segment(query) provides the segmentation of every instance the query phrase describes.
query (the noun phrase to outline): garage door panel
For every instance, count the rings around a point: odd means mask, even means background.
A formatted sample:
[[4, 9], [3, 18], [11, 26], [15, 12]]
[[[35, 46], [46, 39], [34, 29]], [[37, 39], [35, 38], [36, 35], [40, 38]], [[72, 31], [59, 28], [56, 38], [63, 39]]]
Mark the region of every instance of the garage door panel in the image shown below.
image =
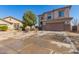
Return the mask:
[[60, 31], [64, 30], [64, 24], [62, 23], [48, 23], [50, 24], [46, 24], [45, 29], [48, 30]]

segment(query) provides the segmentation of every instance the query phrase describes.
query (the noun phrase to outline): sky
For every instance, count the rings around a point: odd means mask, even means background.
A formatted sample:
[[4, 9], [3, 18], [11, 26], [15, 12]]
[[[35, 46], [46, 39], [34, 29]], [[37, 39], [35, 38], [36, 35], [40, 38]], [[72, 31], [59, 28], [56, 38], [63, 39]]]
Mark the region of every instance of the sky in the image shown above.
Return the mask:
[[[61, 8], [65, 6], [63, 5], [0, 5], [0, 18], [4, 18], [8, 16], [11, 16], [16, 18], [20, 20], [22, 20], [23, 14], [26, 12], [24, 11], [30, 10], [37, 15], [39, 15], [43, 13], [44, 12], [45, 12], [59, 8]], [[74, 19], [78, 19], [79, 22], [79, 5], [72, 5], [71, 11], [70, 12], [70, 16], [74, 18]]]

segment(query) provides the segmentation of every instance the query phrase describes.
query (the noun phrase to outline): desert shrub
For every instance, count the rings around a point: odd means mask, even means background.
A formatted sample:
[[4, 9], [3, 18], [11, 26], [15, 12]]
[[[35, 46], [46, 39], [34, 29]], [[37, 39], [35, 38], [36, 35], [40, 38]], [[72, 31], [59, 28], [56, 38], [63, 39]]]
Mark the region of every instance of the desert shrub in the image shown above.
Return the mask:
[[6, 31], [8, 28], [8, 26], [4, 25], [0, 25], [0, 30], [2, 31]]

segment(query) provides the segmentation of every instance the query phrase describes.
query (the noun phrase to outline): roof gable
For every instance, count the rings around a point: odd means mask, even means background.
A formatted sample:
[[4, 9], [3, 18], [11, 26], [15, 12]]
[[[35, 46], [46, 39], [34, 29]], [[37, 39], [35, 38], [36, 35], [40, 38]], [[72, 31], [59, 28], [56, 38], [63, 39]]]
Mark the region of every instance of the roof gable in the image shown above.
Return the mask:
[[21, 23], [23, 22], [11, 16], [9, 16], [4, 18], [3, 19], [3, 20], [9, 23]]

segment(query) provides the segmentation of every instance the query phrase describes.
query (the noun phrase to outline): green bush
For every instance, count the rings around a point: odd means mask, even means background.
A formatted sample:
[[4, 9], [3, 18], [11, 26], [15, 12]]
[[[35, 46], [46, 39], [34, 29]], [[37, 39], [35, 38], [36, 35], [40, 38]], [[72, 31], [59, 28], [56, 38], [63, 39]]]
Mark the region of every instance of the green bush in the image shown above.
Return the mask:
[[6, 31], [8, 28], [8, 26], [4, 25], [0, 25], [0, 30], [2, 31]]

